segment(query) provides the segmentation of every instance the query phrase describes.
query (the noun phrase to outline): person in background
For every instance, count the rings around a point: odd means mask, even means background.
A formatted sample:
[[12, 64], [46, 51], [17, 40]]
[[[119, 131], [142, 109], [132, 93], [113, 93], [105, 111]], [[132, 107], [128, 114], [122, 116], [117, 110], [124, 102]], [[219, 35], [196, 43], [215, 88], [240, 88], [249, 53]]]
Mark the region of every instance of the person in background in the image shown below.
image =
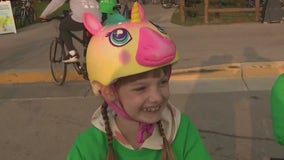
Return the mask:
[[210, 160], [211, 158], [204, 144], [198, 131], [195, 126], [187, 115], [179, 111], [173, 104], [169, 102], [170, 93], [169, 88], [169, 80], [171, 75], [172, 65], [178, 61], [179, 57], [175, 44], [166, 33], [164, 29], [153, 23], [144, 19], [144, 12], [142, 6], [136, 1], [132, 7], [131, 20], [122, 21], [115, 24], [103, 26], [99, 20], [91, 14], [86, 13], [84, 16], [84, 25], [93, 36], [88, 47], [86, 60], [90, 83], [95, 94], [100, 94], [105, 102], [97, 109], [93, 115], [91, 120], [92, 126], [78, 136], [75, 141], [67, 157], [68, 160], [168, 160]]
[[[272, 87], [271, 92], [270, 98], [271, 108], [271, 112], [273, 131], [276, 142], [284, 147], [284, 73], [277, 78]], [[283, 158], [277, 158], [277, 160], [284, 160], [284, 156]], [[271, 158], [271, 160], [275, 159], [273, 158]]]
[[272, 87], [271, 94], [271, 111], [272, 115], [273, 129], [276, 141], [281, 145], [284, 146], [284, 74], [281, 74], [274, 83]]
[[[101, 20], [101, 13], [99, 9], [99, 5], [97, 1], [95, 0], [69, 0], [68, 2], [70, 7], [71, 13], [60, 22], [59, 29], [59, 38], [63, 41], [66, 46], [68, 51], [68, 56], [67, 54], [63, 61], [65, 63], [69, 63], [76, 62], [78, 61], [80, 56], [79, 55], [73, 43], [72, 38], [70, 34], [71, 31], [80, 31], [84, 29], [83, 21], [82, 19], [83, 13], [87, 12], [91, 13], [95, 16], [100, 20]], [[45, 20], [47, 20], [49, 15], [50, 15], [54, 12], [66, 2], [66, 0], [52, 0], [40, 15], [40, 19]]]

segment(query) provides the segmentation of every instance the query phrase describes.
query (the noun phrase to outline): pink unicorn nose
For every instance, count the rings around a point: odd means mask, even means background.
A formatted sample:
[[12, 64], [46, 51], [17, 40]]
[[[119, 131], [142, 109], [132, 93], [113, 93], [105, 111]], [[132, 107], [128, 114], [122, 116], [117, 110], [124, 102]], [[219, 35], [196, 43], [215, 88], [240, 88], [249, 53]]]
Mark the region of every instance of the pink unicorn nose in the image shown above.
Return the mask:
[[167, 37], [165, 37], [153, 30], [149, 28], [144, 27], [140, 29], [140, 34], [138, 50], [136, 55], [136, 59], [139, 64], [145, 66], [150, 66], [152, 67], [161, 65], [166, 64], [173, 60], [175, 56], [176, 52], [176, 47], [174, 43]]

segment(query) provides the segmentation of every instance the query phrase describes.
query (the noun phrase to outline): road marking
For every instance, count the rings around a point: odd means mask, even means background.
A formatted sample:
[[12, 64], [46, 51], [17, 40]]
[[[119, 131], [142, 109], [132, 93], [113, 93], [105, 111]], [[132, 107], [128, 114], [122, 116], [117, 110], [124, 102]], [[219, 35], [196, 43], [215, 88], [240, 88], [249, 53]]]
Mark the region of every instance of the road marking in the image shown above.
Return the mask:
[[[9, 84], [24, 83], [28, 83], [47, 82], [54, 82], [50, 72], [46, 71], [40, 71], [34, 72], [34, 71], [32, 72], [23, 72], [5, 73], [0, 73], [0, 78], [1, 76], [0, 83], [1, 84]], [[68, 71], [66, 79], [66, 81], [74, 81], [83, 80], [83, 78], [78, 75], [76, 71]]]
[[[205, 79], [236, 79], [245, 78], [264, 77], [277, 76], [284, 72], [284, 61], [279, 61], [277, 62], [258, 62], [240, 63], [236, 63], [217, 65], [201, 67], [181, 69], [174, 69], [170, 80], [176, 81], [181, 80], [187, 80], [191, 81]], [[29, 72], [28, 71], [24, 72], [16, 72], [10, 73], [8, 72], [0, 73], [0, 84], [6, 84], [27, 83], [50, 82], [54, 82], [51, 75], [50, 71], [33, 71]], [[68, 70], [67, 74], [66, 81], [79, 81], [84, 80], [81, 75], [78, 75], [76, 71], [72, 70]]]

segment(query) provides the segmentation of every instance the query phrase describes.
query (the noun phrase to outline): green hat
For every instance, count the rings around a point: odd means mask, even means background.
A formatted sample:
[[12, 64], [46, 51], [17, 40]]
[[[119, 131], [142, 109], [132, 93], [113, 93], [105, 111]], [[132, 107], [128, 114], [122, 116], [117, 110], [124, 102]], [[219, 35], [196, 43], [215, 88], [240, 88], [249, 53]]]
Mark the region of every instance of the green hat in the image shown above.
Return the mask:
[[112, 13], [114, 14], [108, 14], [108, 17], [105, 21], [103, 25], [113, 25], [118, 24], [118, 23], [127, 21], [127, 19], [123, 16], [120, 14], [116, 12]]
[[117, 3], [117, 1], [115, 0], [100, 0], [99, 7], [100, 7], [100, 11], [103, 13], [113, 13], [114, 11], [113, 9]]

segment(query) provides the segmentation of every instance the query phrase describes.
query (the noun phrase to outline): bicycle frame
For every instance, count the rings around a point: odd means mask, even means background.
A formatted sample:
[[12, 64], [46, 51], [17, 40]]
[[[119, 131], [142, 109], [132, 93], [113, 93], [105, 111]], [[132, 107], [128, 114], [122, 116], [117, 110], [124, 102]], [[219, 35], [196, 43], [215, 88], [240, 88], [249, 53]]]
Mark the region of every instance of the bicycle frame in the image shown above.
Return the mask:
[[81, 38], [74, 33], [72, 31], [71, 34], [72, 38], [78, 41], [84, 48], [84, 58], [86, 55], [86, 49], [88, 48], [86, 48], [88, 44], [91, 37], [91, 34], [86, 30], [88, 29], [84, 28], [83, 33], [83, 37]]
[[84, 27], [83, 34], [82, 38], [81, 38], [74, 33], [72, 31], [71, 34], [72, 38], [78, 41], [83, 47], [83, 52], [84, 60], [81, 64], [80, 62], [73, 63], [73, 65], [78, 74], [83, 74], [83, 78], [85, 79], [89, 78], [87, 77], [86, 64], [85, 60], [87, 48], [89, 41], [91, 37], [91, 34], [87, 31], [86, 27], [85, 29]]
[[[78, 74], [83, 76], [84, 79], [88, 80], [88, 75], [86, 69], [86, 65], [85, 58], [88, 44], [91, 37], [91, 33], [88, 32], [86, 28], [84, 28], [82, 32], [83, 32], [83, 35], [81, 36], [78, 35], [78, 32], [70, 32], [72, 38], [75, 46], [77, 44], [76, 48], [81, 51], [83, 52], [84, 59], [83, 57], [82, 60], [84, 61], [80, 61], [72, 63], [64, 63], [63, 60], [67, 53], [66, 51], [66, 47], [63, 41], [57, 37], [53, 40], [50, 46], [50, 61], [51, 73], [54, 80], [56, 84], [61, 85], [63, 85], [66, 79], [67, 67], [68, 64], [72, 64], [74, 68]], [[60, 16], [58, 17], [54, 17], [43, 22], [49, 21], [53, 19], [61, 20], [64, 18]]]

